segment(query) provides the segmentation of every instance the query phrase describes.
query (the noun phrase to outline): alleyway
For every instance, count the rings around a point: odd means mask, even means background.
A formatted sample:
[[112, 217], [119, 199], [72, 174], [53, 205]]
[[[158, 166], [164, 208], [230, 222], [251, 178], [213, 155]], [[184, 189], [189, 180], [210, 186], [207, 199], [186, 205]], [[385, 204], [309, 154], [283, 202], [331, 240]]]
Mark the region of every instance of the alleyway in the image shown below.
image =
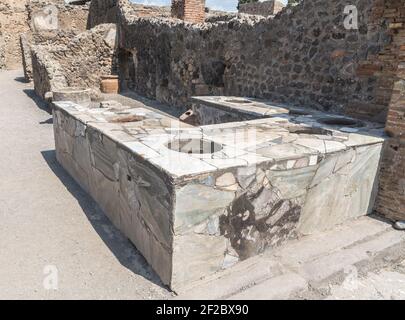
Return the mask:
[[[146, 299], [170, 297], [170, 293], [163, 287], [157, 277], [134, 247], [119, 233], [97, 209], [94, 202], [85, 194], [55, 161], [52, 119], [46, 108], [36, 100], [31, 86], [22, 82], [22, 71], [0, 72], [0, 95], [1, 99], [0, 122], [0, 245], [0, 298], [22, 299]], [[45, 290], [43, 283], [49, 284], [49, 276], [53, 276], [55, 266], [58, 274], [58, 290]]]

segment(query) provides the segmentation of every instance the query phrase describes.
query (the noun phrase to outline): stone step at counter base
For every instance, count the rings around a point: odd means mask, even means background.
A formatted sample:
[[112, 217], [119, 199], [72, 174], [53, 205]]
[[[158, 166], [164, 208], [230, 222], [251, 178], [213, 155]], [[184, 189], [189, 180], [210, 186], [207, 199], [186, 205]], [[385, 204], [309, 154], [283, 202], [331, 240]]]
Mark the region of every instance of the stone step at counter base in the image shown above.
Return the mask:
[[114, 224], [130, 239], [163, 281], [175, 291], [180, 291], [183, 286], [254, 256], [304, 234], [318, 233], [348, 220], [370, 213], [373, 205], [381, 150], [384, 140], [374, 129], [365, 128], [367, 134], [343, 132], [327, 128], [328, 134], [311, 134], [294, 119], [280, 117], [199, 127], [193, 127], [144, 108], [120, 109], [88, 109], [69, 102], [54, 103], [53, 112], [57, 160], [95, 200]]

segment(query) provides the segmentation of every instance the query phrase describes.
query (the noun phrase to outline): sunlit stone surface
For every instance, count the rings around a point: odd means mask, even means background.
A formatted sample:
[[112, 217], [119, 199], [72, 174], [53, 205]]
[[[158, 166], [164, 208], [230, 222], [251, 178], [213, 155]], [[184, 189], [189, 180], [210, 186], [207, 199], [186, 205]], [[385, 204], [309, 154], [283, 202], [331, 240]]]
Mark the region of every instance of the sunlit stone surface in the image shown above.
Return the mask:
[[90, 109], [68, 102], [56, 102], [53, 110], [56, 147], [58, 161], [97, 202], [111, 220], [135, 245], [165, 283], [175, 290], [189, 283], [281, 244], [289, 239], [326, 230], [347, 220], [368, 214], [372, 210], [377, 184], [377, 175], [384, 138], [378, 125], [312, 111], [288, 108], [250, 99], [223, 97], [203, 97], [194, 99], [194, 109], [202, 126], [194, 127], [147, 109], [106, 108]]

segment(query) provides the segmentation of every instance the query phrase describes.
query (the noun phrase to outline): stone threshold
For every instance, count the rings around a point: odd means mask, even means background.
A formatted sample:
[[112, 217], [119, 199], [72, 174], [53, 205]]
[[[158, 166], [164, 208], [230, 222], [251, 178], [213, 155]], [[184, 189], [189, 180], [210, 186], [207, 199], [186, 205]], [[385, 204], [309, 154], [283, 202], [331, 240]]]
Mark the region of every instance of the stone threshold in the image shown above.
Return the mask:
[[231, 268], [196, 282], [185, 288], [174, 298], [179, 300], [212, 299], [251, 300], [304, 299], [319, 299], [327, 297], [330, 286], [342, 283], [350, 271], [355, 270], [360, 276], [374, 270], [378, 270], [405, 258], [405, 232], [393, 230], [391, 223], [376, 216], [368, 216], [343, 224], [330, 231], [315, 235], [307, 236], [297, 240], [291, 241], [275, 250], [242, 262]]

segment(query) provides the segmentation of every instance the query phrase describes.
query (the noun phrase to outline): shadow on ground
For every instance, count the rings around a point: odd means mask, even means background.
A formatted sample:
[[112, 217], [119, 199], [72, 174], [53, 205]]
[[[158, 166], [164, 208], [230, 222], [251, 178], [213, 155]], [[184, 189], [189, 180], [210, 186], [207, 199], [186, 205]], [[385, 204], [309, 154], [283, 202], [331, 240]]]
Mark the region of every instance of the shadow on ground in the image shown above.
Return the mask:
[[38, 108], [50, 114], [52, 114], [52, 112], [47, 103], [37, 95], [33, 89], [24, 89], [23, 92], [30, 98], [34, 101]]
[[14, 80], [17, 82], [24, 83], [28, 83], [30, 82], [26, 80], [25, 77], [24, 77], [20, 76], [22, 77], [16, 77]]
[[122, 265], [134, 273], [143, 277], [157, 285], [167, 290], [169, 289], [164, 285], [156, 274], [151, 268], [143, 257], [126, 237], [116, 228], [112, 224], [97, 205], [83, 189], [77, 184], [57, 161], [55, 150], [50, 150], [40, 152], [50, 168], [68, 190], [77, 200], [93, 227], [100, 237]]

